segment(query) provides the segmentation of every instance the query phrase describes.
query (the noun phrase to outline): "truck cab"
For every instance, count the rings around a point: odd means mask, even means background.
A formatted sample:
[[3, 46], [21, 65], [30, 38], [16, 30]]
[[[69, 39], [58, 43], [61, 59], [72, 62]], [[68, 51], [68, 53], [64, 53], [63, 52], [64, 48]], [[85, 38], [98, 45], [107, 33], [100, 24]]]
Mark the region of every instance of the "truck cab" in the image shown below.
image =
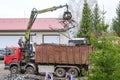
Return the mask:
[[11, 66], [16, 66], [17, 67], [21, 59], [21, 54], [22, 56], [21, 51], [22, 50], [18, 47], [6, 47], [5, 49], [6, 51], [6, 55], [5, 53], [4, 59], [5, 69], [11, 69], [13, 67]]

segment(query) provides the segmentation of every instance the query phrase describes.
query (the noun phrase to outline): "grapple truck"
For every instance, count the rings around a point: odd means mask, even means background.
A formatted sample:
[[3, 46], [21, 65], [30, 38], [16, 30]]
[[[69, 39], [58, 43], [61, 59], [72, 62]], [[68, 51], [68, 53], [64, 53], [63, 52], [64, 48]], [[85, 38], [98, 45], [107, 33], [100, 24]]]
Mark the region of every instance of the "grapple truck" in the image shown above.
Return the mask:
[[[59, 5], [61, 6], [53, 7], [49, 8], [38, 11], [37, 9], [33, 8], [33, 10], [31, 12], [30, 18], [28, 24], [25, 34], [25, 38], [24, 45], [23, 47], [7, 47], [6, 50], [6, 54], [4, 58], [5, 68], [10, 70], [12, 74], [20, 73], [35, 74], [43, 74], [47, 72], [52, 73], [57, 76], [60, 77], [64, 77], [66, 73], [66, 72], [70, 73], [75, 77], [77, 77], [81, 72], [80, 68], [84, 68], [87, 70], [88, 70], [89, 60], [88, 58], [91, 53], [92, 53], [93, 49], [91, 45], [77, 45], [79, 46], [71, 45], [65, 45], [49, 44], [45, 44], [37, 45], [36, 43], [35, 50], [35, 54], [32, 56], [28, 55], [33, 53], [33, 51], [30, 51], [32, 53], [28, 53], [28, 50], [30, 50], [32, 47], [30, 43], [30, 32], [33, 24], [38, 14], [44, 13], [46, 12], [53, 11], [60, 8], [67, 7], [68, 9], [68, 5], [62, 5], [64, 6]], [[72, 16], [68, 10], [67, 8], [67, 13], [66, 11], [62, 19], [69, 20], [70, 20]]]
[[35, 51], [34, 58], [29, 59], [29, 62], [20, 61], [20, 57], [21, 59], [22, 57], [21, 49], [16, 47], [12, 48], [10, 48], [6, 49], [12, 53], [5, 56], [5, 65], [10, 69], [11, 73], [15, 73], [22, 72], [22, 71], [29, 74], [45, 74], [47, 72], [52, 73], [59, 77], [64, 77], [66, 73], [66, 72], [70, 73], [75, 77], [76, 77], [81, 74], [81, 68], [85, 68], [83, 69], [88, 70], [89, 62], [89, 58], [88, 58], [92, 52], [93, 51], [93, 47], [90, 45], [85, 45], [73, 46], [63, 45], [47, 44], [43, 44], [39, 45], [36, 45], [35, 47]]

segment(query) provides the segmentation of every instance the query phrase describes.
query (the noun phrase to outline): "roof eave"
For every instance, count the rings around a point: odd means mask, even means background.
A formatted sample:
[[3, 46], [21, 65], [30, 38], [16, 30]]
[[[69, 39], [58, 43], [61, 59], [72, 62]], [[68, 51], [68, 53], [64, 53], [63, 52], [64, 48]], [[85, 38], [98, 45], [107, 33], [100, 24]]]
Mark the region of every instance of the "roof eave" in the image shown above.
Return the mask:
[[[67, 30], [63, 29], [54, 29], [52, 30], [31, 30], [31, 32], [59, 32], [57, 31], [61, 32], [65, 32]], [[27, 30], [0, 30], [0, 32], [25, 32]]]

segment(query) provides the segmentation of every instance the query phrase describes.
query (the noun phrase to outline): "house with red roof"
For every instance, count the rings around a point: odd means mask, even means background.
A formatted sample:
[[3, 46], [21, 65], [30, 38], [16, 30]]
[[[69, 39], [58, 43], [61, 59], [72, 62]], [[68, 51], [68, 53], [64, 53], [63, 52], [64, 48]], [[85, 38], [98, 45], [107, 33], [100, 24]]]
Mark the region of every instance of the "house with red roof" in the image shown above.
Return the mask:
[[[63, 23], [63, 20], [58, 18], [37, 18], [34, 23], [32, 27], [30, 35], [31, 35], [31, 41], [33, 41], [33, 42], [38, 44], [45, 43], [66, 44], [68, 43], [69, 35], [68, 37], [67, 29], [66, 31]], [[0, 48], [3, 48], [7, 46], [18, 46], [18, 40], [21, 36], [22, 37], [24, 38], [25, 32], [27, 28], [28, 20], [30, 19], [26, 18], [0, 18], [0, 46], [1, 44]]]

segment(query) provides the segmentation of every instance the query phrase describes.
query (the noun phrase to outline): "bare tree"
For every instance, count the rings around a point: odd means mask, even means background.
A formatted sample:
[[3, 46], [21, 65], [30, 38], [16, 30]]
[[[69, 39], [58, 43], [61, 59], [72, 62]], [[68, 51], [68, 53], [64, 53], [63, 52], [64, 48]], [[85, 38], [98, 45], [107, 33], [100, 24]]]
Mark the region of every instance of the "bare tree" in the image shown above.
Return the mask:
[[[75, 28], [72, 28], [74, 29], [70, 31], [72, 31], [70, 35], [73, 35], [73, 37], [76, 37], [76, 35], [79, 29], [80, 21], [82, 17], [82, 12], [84, 1], [85, 0], [68, 0], [69, 9], [72, 13], [72, 17], [74, 21], [75, 20], [77, 24], [76, 23]], [[92, 10], [97, 2], [97, 0], [87, 0], [88, 3], [91, 9]]]

